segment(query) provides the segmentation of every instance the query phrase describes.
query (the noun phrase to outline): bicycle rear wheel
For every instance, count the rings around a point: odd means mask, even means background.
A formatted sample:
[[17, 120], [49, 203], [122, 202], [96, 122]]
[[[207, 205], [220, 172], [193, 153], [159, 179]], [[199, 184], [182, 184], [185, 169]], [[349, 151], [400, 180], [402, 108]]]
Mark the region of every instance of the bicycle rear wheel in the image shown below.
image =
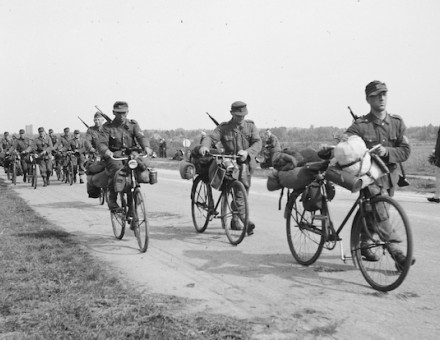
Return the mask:
[[140, 188], [136, 188], [133, 195], [133, 201], [134, 207], [132, 224], [138, 243], [141, 252], [146, 252], [148, 247], [149, 241], [149, 227], [144, 199]]
[[322, 251], [324, 243], [324, 239], [323, 220], [317, 219], [318, 215], [316, 213], [305, 210], [301, 201], [300, 200], [302, 192], [293, 192], [286, 206], [285, 214], [287, 238], [290, 250], [294, 258], [299, 264], [307, 266], [313, 264], [319, 257]]
[[221, 216], [222, 227], [224, 228], [229, 241], [233, 245], [238, 245], [244, 238], [247, 230], [249, 219], [249, 212], [246, 189], [242, 183], [238, 181], [233, 181], [228, 184], [226, 188], [222, 193]]
[[[381, 291], [388, 291], [398, 288], [408, 274], [412, 262], [413, 242], [409, 221], [402, 207], [393, 198], [386, 196], [378, 196], [370, 200], [371, 211], [367, 211], [363, 208], [363, 215], [358, 211], [353, 222], [351, 238], [351, 249], [353, 257], [355, 261], [367, 282], [375, 289]], [[370, 256], [368, 262], [366, 256], [367, 252]], [[371, 254], [373, 254], [374, 261], [372, 261]], [[383, 230], [387, 230], [385, 234]]]
[[197, 176], [194, 180], [192, 187], [191, 194], [191, 208], [193, 223], [195, 228], [198, 233], [203, 233], [206, 229], [209, 223], [211, 215], [210, 206], [213, 207], [212, 196], [212, 190], [208, 183], [204, 182], [201, 176]]
[[125, 233], [126, 219], [126, 213], [127, 207], [125, 195], [122, 193], [118, 193], [117, 198], [117, 202], [119, 206], [119, 208], [110, 211], [111, 220], [113, 232], [115, 237], [120, 240], [122, 239]]

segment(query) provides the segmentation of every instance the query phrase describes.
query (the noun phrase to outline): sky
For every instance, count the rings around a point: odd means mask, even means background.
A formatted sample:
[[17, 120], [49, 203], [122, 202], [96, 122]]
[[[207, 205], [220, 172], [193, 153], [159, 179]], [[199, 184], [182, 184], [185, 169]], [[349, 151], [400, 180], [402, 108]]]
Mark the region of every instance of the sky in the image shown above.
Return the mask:
[[388, 87], [388, 111], [402, 116], [407, 126], [439, 125], [440, 101], [440, 1], [436, 0], [137, 0], [0, 0], [0, 95], [2, 99], [1, 131], [17, 132], [26, 125], [41, 126], [61, 132], [64, 127], [86, 131], [78, 116], [92, 126], [95, 105], [112, 117], [113, 102], [120, 100], [128, 102], [130, 110], [128, 117], [138, 121], [142, 129], [211, 129], [215, 126], [205, 113], [208, 112], [219, 121], [229, 121], [231, 103], [239, 100], [248, 103], [249, 118], [258, 128], [327, 126], [346, 127], [352, 122], [347, 105], [359, 116], [369, 112], [364, 91], [366, 84], [374, 79], [384, 81]]

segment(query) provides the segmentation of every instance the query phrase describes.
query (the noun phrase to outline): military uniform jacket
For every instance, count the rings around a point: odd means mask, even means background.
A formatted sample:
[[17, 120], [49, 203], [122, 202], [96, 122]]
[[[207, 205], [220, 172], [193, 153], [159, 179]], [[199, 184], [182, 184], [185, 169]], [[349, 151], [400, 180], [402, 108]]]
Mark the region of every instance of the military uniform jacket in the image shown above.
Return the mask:
[[48, 136], [43, 136], [45, 137], [38, 136], [38, 137], [34, 139], [32, 147], [32, 149], [38, 153], [45, 151], [48, 153], [49, 153], [52, 151], [53, 147], [52, 141], [50, 137]]
[[86, 133], [86, 138], [89, 142], [93, 148], [97, 149], [98, 142], [100, 131], [101, 133], [102, 128], [98, 126], [93, 126], [89, 127]]
[[262, 146], [262, 142], [257, 129], [253, 121], [247, 120], [243, 121], [242, 125], [236, 125], [231, 118], [230, 121], [222, 123], [216, 128], [212, 134], [208, 136], [202, 141], [202, 145], [208, 148], [220, 141], [223, 145], [226, 154], [236, 155], [238, 151], [243, 150], [247, 151], [250, 157], [249, 165], [251, 170], [256, 169], [256, 163], [255, 158], [261, 150]]
[[53, 147], [53, 150], [56, 150], [58, 147], [58, 139], [56, 135], [52, 135], [51, 137], [49, 134], [49, 138], [51, 139]]
[[30, 139], [26, 137], [22, 138], [17, 138], [14, 143], [13, 148], [14, 149], [18, 152], [20, 153], [24, 151], [29, 152], [32, 150], [32, 143]]
[[81, 153], [85, 153], [85, 152], [90, 150], [91, 149], [91, 145], [88, 140], [80, 137], [81, 138], [75, 138], [75, 137], [70, 140], [70, 150], [73, 151]]
[[98, 150], [103, 155], [108, 150], [114, 152], [119, 151], [136, 146], [137, 144], [143, 149], [149, 146], [149, 142], [136, 121], [127, 119], [122, 122], [118, 122], [114, 120], [111, 122], [107, 122], [102, 126], [102, 130], [99, 135], [98, 144]]
[[72, 150], [71, 145], [71, 143], [72, 137], [69, 135], [66, 136], [65, 134], [60, 137], [58, 148], [60, 151], [65, 152], [69, 150]]
[[13, 146], [13, 142], [12, 139], [8, 139], [4, 138], [1, 140], [0, 147], [0, 152], [8, 152], [11, 148]]
[[384, 120], [377, 119], [372, 113], [370, 113], [358, 119], [346, 130], [346, 134], [351, 135], [358, 135], [364, 140], [368, 148], [370, 148], [378, 144], [382, 144], [388, 150], [388, 155], [382, 158], [382, 159], [392, 171], [396, 168], [396, 163], [404, 162], [409, 158], [410, 152], [410, 147], [408, 139], [405, 135], [406, 127], [401, 117], [397, 115], [387, 114]]

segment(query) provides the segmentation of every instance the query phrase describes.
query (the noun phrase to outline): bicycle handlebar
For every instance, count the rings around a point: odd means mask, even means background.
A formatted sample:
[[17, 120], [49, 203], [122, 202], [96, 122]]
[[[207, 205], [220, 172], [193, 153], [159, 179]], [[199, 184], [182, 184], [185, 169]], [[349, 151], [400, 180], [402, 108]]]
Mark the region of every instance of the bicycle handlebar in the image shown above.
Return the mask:
[[[112, 155], [111, 157], [110, 155], [110, 158], [116, 161], [128, 160], [130, 158], [129, 156], [121, 157], [117, 158]], [[149, 157], [149, 155], [147, 154], [139, 154], [138, 157], [145, 158]]]

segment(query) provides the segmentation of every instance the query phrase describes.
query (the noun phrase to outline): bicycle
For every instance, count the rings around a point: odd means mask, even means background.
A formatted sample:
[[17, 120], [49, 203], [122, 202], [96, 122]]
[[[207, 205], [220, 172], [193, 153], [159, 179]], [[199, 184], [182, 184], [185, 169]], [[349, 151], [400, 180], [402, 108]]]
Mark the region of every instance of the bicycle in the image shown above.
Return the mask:
[[31, 169], [31, 175], [30, 173], [31, 181], [31, 185], [35, 190], [37, 187], [37, 186], [38, 168], [37, 160], [39, 157], [39, 155], [35, 153], [33, 155], [32, 153], [28, 156], [30, 157]]
[[[193, 223], [195, 228], [198, 233], [203, 233], [206, 229], [210, 221], [215, 218], [219, 218], [229, 241], [233, 245], [237, 245], [242, 242], [246, 234], [249, 221], [249, 210], [246, 190], [244, 186], [238, 179], [238, 167], [237, 160], [240, 156], [208, 154], [217, 165], [216, 174], [211, 182], [206, 175], [198, 175], [194, 178], [191, 191], [191, 208]], [[215, 205], [211, 185], [220, 190], [220, 194]], [[218, 209], [221, 202], [221, 213], [219, 217]]]
[[[145, 183], [145, 180], [140, 180], [137, 169], [143, 170], [139, 166], [138, 158], [145, 158], [149, 155], [139, 154], [135, 149], [124, 151], [129, 154], [124, 157], [115, 157], [111, 156], [112, 159], [118, 161], [124, 161], [125, 163], [122, 169], [127, 175], [126, 180], [127, 183], [123, 192], [119, 192], [117, 196], [117, 201], [119, 208], [110, 211], [113, 232], [116, 239], [122, 239], [125, 233], [125, 229], [126, 223], [130, 224], [138, 243], [141, 252], [146, 252], [149, 244], [149, 226], [144, 199], [140, 187], [140, 183]], [[157, 174], [152, 168], [146, 167], [150, 174], [149, 183], [153, 184], [157, 183]], [[107, 200], [109, 199], [107, 189]]]
[[[333, 250], [340, 241], [341, 258], [344, 262], [348, 259], [352, 259], [354, 264], [361, 272], [366, 281], [375, 289], [379, 291], [389, 291], [397, 288], [404, 280], [408, 273], [412, 263], [413, 241], [409, 220], [403, 208], [393, 198], [379, 194], [371, 196], [368, 186], [361, 188], [358, 181], [359, 187], [351, 192], [359, 191], [359, 195], [339, 227], [336, 231], [331, 218], [328, 203], [334, 193], [332, 192], [328, 166], [330, 161], [322, 161], [314, 163], [308, 163], [309, 168], [316, 173], [315, 180], [318, 185], [321, 194], [320, 209], [313, 211], [306, 211], [303, 203], [305, 190], [293, 190], [289, 195], [285, 210], [287, 239], [292, 255], [299, 264], [306, 266], [313, 264], [319, 257], [323, 249]], [[355, 211], [351, 232], [351, 257], [345, 256], [340, 233], [349, 219]], [[372, 161], [390, 182], [389, 170], [380, 158], [372, 152], [375, 148], [369, 150]], [[382, 231], [385, 224], [391, 226], [395, 235], [393, 240]], [[365, 252], [372, 252], [376, 257], [376, 261], [368, 261], [365, 256]], [[399, 261], [396, 251], [396, 247], [405, 257], [403, 261]], [[372, 179], [377, 183], [377, 179]]]
[[76, 169], [77, 165], [74, 164], [77, 163], [73, 161], [73, 157], [74, 151], [67, 151], [65, 157], [65, 161], [66, 165], [65, 170], [65, 183], [69, 183], [71, 186], [74, 183], [76, 174]]
[[15, 151], [12, 151], [9, 157], [10, 157], [10, 160], [8, 174], [10, 174], [10, 179], [14, 185], [16, 185], [17, 179], [17, 170], [18, 172], [20, 168], [21, 169], [20, 159], [20, 155]]

